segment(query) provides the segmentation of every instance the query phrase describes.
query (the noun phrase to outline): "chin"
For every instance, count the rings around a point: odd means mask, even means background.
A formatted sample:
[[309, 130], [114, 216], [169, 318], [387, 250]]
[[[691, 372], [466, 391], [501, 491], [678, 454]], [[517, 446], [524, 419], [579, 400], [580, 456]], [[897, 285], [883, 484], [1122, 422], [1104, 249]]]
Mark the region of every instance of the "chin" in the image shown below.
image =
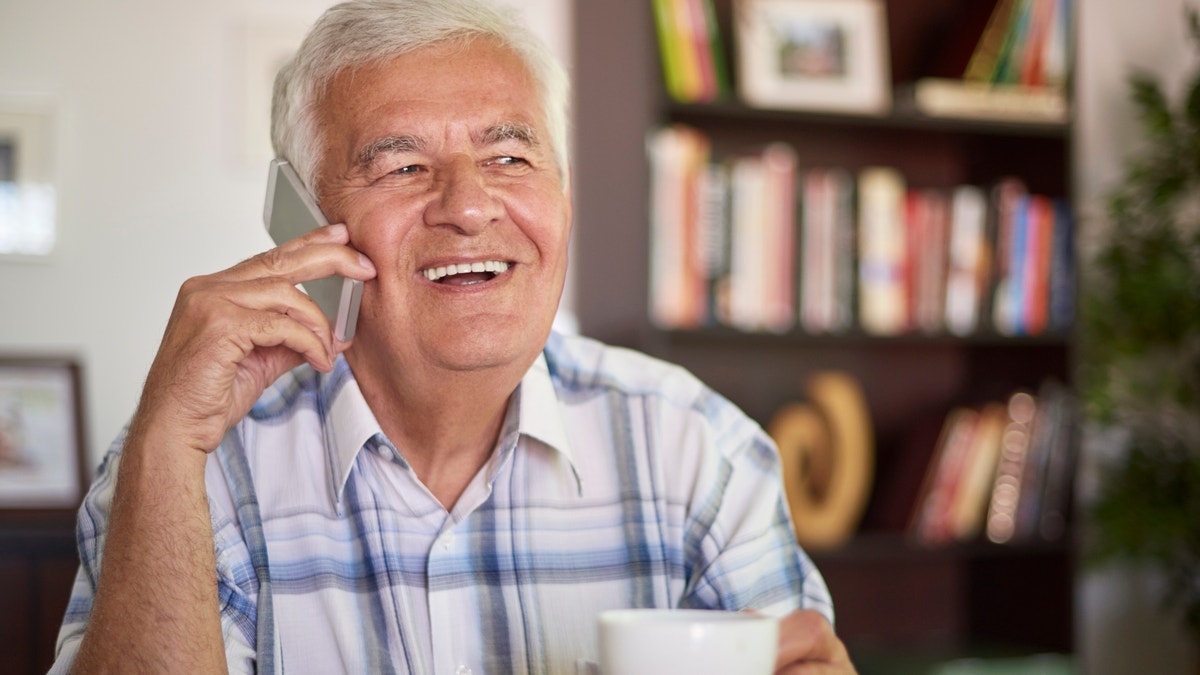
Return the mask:
[[511, 367], [519, 369], [522, 373], [531, 365], [543, 348], [550, 329], [550, 323], [541, 328], [528, 324], [507, 326], [499, 329], [494, 322], [485, 322], [486, 329], [466, 332], [461, 331], [447, 339], [437, 341], [427, 347], [426, 353], [445, 368], [452, 370], [469, 371]]

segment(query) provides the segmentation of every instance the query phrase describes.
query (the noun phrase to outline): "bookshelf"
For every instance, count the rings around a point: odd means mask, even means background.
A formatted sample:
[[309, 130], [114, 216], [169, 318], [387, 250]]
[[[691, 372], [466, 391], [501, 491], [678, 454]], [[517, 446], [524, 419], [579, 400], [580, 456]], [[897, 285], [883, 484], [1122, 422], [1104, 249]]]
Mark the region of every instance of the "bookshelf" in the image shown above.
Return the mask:
[[[734, 156], [780, 140], [795, 148], [803, 166], [840, 166], [852, 171], [879, 165], [898, 168], [910, 187], [944, 189], [963, 184], [989, 185], [1007, 176], [1018, 176], [1032, 192], [1070, 198], [1071, 122], [1020, 122], [933, 117], [919, 113], [900, 93], [891, 112], [880, 116], [756, 109], [730, 99], [708, 104], [679, 104], [665, 94], [651, 4], [646, 0], [612, 0], [575, 5], [575, 114], [577, 122], [574, 175], [576, 245], [573, 259], [579, 323], [584, 333], [614, 344], [631, 346], [685, 366], [766, 426], [782, 405], [802, 399], [807, 376], [830, 368], [852, 374], [862, 385], [872, 418], [876, 457], [875, 483], [859, 531], [846, 546], [813, 554], [833, 591], [840, 632], [853, 654], [927, 649], [946, 654], [967, 654], [997, 646], [1012, 650], [1072, 652], [1072, 590], [1075, 555], [1070, 533], [1058, 541], [1001, 545], [977, 541], [930, 548], [916, 544], [903, 533], [944, 418], [954, 406], [1003, 398], [1017, 388], [1034, 389], [1048, 377], [1070, 383], [1075, 351], [1071, 329], [1014, 338], [984, 327], [964, 337], [910, 333], [885, 338], [854, 328], [840, 334], [808, 334], [796, 326], [778, 333], [743, 332], [723, 325], [676, 331], [658, 327], [649, 319], [651, 170], [646, 151], [647, 134], [665, 124], [681, 123], [703, 130], [717, 152]], [[923, 76], [945, 77], [946, 52], [965, 39], [957, 32], [980, 29], [987, 9], [954, 0], [888, 0], [887, 15], [891, 80], [898, 93]], [[733, 54], [729, 0], [715, 0], [727, 53]]]

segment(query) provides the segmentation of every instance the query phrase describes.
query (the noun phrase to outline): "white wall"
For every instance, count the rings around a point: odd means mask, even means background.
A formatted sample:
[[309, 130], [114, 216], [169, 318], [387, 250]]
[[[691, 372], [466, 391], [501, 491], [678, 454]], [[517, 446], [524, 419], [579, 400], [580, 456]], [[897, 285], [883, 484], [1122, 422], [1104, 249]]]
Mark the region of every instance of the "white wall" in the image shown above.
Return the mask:
[[[201, 2], [150, 0], [3, 0], [0, 4], [0, 91], [50, 94], [55, 100], [59, 244], [49, 260], [32, 264], [0, 259], [0, 353], [76, 354], [84, 363], [87, 436], [93, 461], [97, 460], [132, 412], [180, 283], [190, 276], [219, 270], [271, 246], [260, 221], [269, 151], [266, 98], [261, 97], [261, 109], [247, 113], [246, 61], [309, 24], [331, 0], [208, 0]], [[565, 62], [569, 54], [569, 0], [502, 0], [523, 10]]]
[[[1188, 40], [1182, 0], [1077, 0], [1079, 33], [1076, 96], [1078, 115], [1075, 143], [1075, 179], [1083, 234], [1090, 239], [1103, 229], [1102, 197], [1121, 177], [1121, 161], [1141, 143], [1129, 98], [1126, 77], [1136, 68], [1160, 74], [1169, 94], [1177, 93], [1196, 64], [1195, 53]], [[1077, 641], [1086, 675], [1123, 675], [1129, 673], [1196, 673], [1195, 647], [1183, 633], [1178, 622], [1163, 615], [1159, 602], [1163, 579], [1145, 570], [1120, 565], [1096, 569], [1086, 568], [1080, 576], [1076, 595]], [[1085, 498], [1090, 494], [1097, 459], [1107, 451], [1096, 442], [1086, 445], [1081, 484]]]

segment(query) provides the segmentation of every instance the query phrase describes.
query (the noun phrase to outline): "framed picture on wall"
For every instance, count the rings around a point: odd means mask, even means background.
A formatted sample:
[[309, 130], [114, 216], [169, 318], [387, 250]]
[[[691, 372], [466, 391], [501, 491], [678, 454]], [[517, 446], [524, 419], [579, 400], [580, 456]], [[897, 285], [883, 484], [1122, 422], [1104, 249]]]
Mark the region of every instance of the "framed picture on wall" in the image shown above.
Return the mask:
[[87, 475], [81, 413], [80, 364], [72, 358], [41, 357], [23, 358], [0, 356], [0, 511], [74, 509], [80, 502], [86, 485]]
[[735, 33], [739, 95], [746, 104], [756, 107], [863, 114], [886, 114], [891, 108], [890, 64], [885, 7], [882, 0], [738, 0], [735, 4]]
[[56, 242], [56, 193], [53, 163], [54, 105], [47, 95], [0, 93], [0, 261], [13, 259], [34, 260], [44, 259], [52, 253]]

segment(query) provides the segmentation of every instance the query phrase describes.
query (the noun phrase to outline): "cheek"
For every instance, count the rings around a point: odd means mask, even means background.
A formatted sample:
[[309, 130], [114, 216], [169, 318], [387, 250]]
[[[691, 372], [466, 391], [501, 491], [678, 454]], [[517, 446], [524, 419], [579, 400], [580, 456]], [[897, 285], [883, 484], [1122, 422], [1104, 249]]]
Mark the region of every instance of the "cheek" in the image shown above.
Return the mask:
[[544, 259], [551, 260], [565, 259], [571, 228], [571, 212], [569, 203], [561, 193], [543, 194], [535, 198], [521, 201], [519, 207], [510, 209], [510, 213], [518, 223], [522, 223], [522, 228], [526, 235], [540, 251]]
[[346, 221], [350, 234], [352, 245], [372, 259], [378, 265], [386, 261], [382, 257], [385, 253], [393, 256], [403, 250], [397, 243], [403, 240], [411, 229], [414, 216], [411, 203], [404, 200], [380, 200], [376, 203], [366, 204], [347, 215]]

